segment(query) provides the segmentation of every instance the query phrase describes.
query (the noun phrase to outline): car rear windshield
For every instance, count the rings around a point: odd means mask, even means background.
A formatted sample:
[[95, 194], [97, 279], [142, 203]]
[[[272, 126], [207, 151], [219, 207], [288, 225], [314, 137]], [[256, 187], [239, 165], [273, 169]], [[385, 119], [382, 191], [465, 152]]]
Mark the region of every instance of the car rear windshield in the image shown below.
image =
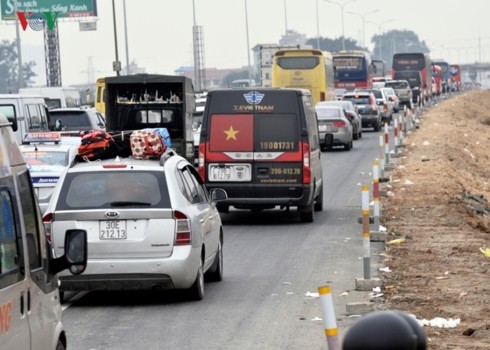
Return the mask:
[[27, 151], [23, 152], [23, 156], [31, 172], [56, 172], [63, 171], [64, 168], [68, 166], [69, 158], [69, 152], [47, 151], [36, 151]]
[[352, 101], [355, 104], [362, 104], [367, 105], [371, 103], [370, 100], [369, 96], [357, 96], [351, 95], [353, 96], [344, 95], [344, 99]]
[[387, 82], [385, 86], [388, 87], [390, 87], [394, 89], [405, 89], [409, 88], [409, 86], [407, 82]]
[[88, 130], [93, 129], [93, 127], [89, 117], [87, 113], [83, 112], [72, 112], [68, 111], [60, 112], [56, 112], [50, 111], [50, 123], [54, 124], [59, 119], [64, 130], [69, 131]]
[[318, 118], [327, 119], [336, 119], [340, 118], [340, 109], [332, 108], [319, 108], [315, 111], [317, 111]]
[[92, 172], [68, 173], [64, 179], [56, 210], [102, 209], [127, 208], [170, 208], [170, 201], [164, 174], [162, 172], [140, 171], [94, 171]]

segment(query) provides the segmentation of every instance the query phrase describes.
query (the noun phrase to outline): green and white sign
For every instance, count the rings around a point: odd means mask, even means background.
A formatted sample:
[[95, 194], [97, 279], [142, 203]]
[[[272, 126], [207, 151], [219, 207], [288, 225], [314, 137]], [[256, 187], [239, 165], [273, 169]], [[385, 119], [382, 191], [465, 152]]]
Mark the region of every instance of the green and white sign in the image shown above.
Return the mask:
[[14, 21], [19, 12], [25, 13], [21, 16], [28, 19], [32, 16], [37, 16], [44, 15], [44, 17], [57, 18], [67, 18], [88, 17], [97, 16], [96, 0], [17, 0], [17, 8], [15, 8], [15, 0], [0, 0], [1, 20], [6, 21]]

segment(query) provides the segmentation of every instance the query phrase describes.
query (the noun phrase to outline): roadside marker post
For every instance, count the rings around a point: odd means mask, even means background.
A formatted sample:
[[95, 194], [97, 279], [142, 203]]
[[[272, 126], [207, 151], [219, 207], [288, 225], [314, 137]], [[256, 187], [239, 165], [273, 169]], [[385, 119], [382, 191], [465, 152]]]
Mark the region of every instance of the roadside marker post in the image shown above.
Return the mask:
[[398, 153], [399, 143], [399, 137], [398, 133], [399, 125], [398, 117], [395, 117], [394, 120], [394, 152], [397, 153]]
[[380, 156], [379, 160], [380, 168], [380, 180], [381, 182], [385, 182], [389, 181], [389, 179], [385, 177], [385, 173], [384, 171], [385, 167], [384, 150], [384, 136], [383, 132], [379, 132], [379, 138]]
[[389, 136], [388, 125], [386, 122], [384, 125], [384, 134], [385, 158], [385, 164], [386, 166], [390, 165], [390, 159], [389, 140]]
[[333, 305], [332, 290], [330, 286], [323, 286], [318, 288], [320, 303], [321, 304], [325, 327], [324, 330], [327, 340], [328, 350], [341, 350], [341, 346], [340, 342], [338, 329], [337, 327], [334, 307]]
[[363, 247], [363, 259], [364, 275], [364, 279], [370, 279], [370, 227], [369, 204], [369, 190], [368, 186], [362, 186], [362, 225]]
[[355, 282], [356, 286], [356, 290], [363, 291], [372, 291], [372, 289], [381, 285], [381, 282], [379, 278], [371, 279], [371, 275], [370, 270], [371, 269], [370, 262], [371, 258], [370, 249], [370, 227], [369, 204], [369, 190], [368, 186], [361, 186], [362, 192], [362, 220], [363, 264], [364, 278], [356, 278]]
[[379, 188], [380, 182], [379, 175], [379, 171], [380, 167], [379, 163], [376, 159], [373, 163], [373, 217], [372, 224], [374, 225], [372, 231], [370, 231], [370, 242], [386, 242], [386, 235], [384, 232], [380, 232], [380, 227], [381, 205], [380, 198], [381, 192]]

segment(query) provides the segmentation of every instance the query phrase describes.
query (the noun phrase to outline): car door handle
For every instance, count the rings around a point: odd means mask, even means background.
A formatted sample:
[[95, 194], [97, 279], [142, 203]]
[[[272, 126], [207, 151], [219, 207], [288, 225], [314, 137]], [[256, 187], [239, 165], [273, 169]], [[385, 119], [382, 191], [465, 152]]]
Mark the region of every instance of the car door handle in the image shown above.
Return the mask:
[[204, 219], [200, 219], [199, 221], [200, 223], [204, 223]]

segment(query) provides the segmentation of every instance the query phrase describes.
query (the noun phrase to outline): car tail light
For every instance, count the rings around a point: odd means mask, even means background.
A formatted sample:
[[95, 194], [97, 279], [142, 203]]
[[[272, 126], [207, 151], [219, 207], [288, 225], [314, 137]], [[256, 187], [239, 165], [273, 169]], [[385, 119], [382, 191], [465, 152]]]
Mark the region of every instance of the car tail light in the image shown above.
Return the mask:
[[204, 182], [206, 181], [205, 162], [205, 143], [201, 143], [199, 144], [198, 155], [198, 172]]
[[333, 121], [333, 126], [339, 128], [345, 127], [346, 125], [347, 124], [343, 121], [335, 121], [334, 123]]
[[192, 244], [192, 240], [191, 225], [190, 219], [183, 213], [179, 211], [175, 210], [173, 213], [173, 217], [175, 220], [175, 245], [177, 246], [184, 245], [188, 245]]
[[54, 214], [50, 213], [46, 213], [43, 217], [43, 223], [44, 225], [46, 238], [47, 240], [50, 245], [53, 243], [52, 240], [52, 223], [54, 219]]
[[308, 143], [303, 143], [302, 150], [303, 148], [303, 184], [308, 184], [311, 182], [311, 178], [310, 157], [310, 148]]

